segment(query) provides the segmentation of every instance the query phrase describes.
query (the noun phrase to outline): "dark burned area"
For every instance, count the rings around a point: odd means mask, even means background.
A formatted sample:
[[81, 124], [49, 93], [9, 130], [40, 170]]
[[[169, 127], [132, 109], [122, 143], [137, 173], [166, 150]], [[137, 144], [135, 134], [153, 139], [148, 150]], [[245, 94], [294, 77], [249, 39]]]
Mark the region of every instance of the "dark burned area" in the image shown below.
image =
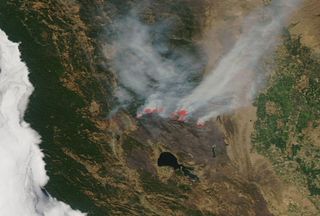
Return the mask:
[[[192, 173], [196, 174], [196, 170], [191, 172], [193, 168], [192, 164], [202, 167], [205, 166], [215, 166], [215, 164], [223, 163], [229, 160], [226, 153], [226, 146], [223, 139], [223, 136], [216, 126], [210, 123], [204, 128], [199, 129], [193, 124], [186, 123], [160, 118], [155, 115], [147, 115], [140, 119], [139, 120], [139, 128], [131, 134], [124, 143], [124, 149], [126, 149], [128, 166], [140, 170], [142, 169], [156, 176], [156, 170], [154, 166], [169, 166], [176, 170], [181, 170], [184, 175], [188, 176], [192, 179], [196, 177]], [[152, 153], [152, 149], [154, 144], [159, 145], [159, 153], [155, 155], [155, 159], [149, 158]], [[214, 150], [216, 154], [213, 154], [212, 146], [215, 146]], [[147, 151], [149, 155], [144, 155]]]

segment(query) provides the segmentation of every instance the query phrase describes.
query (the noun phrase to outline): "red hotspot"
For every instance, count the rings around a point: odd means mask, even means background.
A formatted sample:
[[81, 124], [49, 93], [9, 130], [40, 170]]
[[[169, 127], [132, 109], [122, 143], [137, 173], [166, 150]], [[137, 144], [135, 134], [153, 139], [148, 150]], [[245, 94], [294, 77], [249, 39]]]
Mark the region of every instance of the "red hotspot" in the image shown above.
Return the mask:
[[189, 113], [188, 112], [186, 109], [181, 109], [177, 111], [172, 114], [172, 117], [178, 121], [184, 122]]

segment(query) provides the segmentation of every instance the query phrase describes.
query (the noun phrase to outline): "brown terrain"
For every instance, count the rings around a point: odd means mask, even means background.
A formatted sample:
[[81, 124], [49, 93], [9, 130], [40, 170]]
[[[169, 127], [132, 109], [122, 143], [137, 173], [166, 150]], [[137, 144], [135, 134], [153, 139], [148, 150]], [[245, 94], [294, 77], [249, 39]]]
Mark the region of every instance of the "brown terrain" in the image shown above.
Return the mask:
[[[191, 124], [170, 121], [153, 116], [138, 120], [125, 111], [121, 111], [110, 119], [105, 117], [112, 108], [112, 102], [107, 98], [112, 98], [112, 89], [116, 84], [114, 73], [108, 63], [112, 58], [113, 48], [101, 35], [104, 28], [108, 28], [120, 11], [121, 2], [104, 0], [85, 1], [67, 0], [26, 0], [22, 1], [8, 0], [6, 4], [7, 9], [13, 11], [37, 44], [48, 47], [52, 56], [60, 61], [64, 72], [58, 76], [60, 84], [83, 99], [83, 106], [75, 111], [85, 117], [94, 126], [87, 129], [79, 129], [77, 133], [86, 135], [89, 144], [95, 145], [101, 154], [101, 161], [97, 161], [94, 153], [77, 153], [76, 147], [66, 144], [62, 129], [58, 127], [54, 127], [51, 145], [64, 152], [59, 157], [45, 149], [48, 167], [57, 166], [57, 171], [48, 171], [52, 184], [75, 184], [82, 195], [87, 197], [93, 207], [81, 206], [76, 198], [70, 198], [54, 186], [48, 189], [54, 196], [91, 215], [260, 215], [289, 215], [289, 206], [293, 203], [306, 211], [305, 215], [320, 215], [319, 211], [309, 199], [306, 191], [284, 182], [275, 172], [269, 160], [255, 152], [251, 142], [251, 136], [256, 118], [256, 108], [251, 105], [212, 120], [205, 128], [200, 129]], [[182, 0], [177, 3], [186, 5], [197, 20], [194, 33], [191, 38], [182, 34], [180, 39], [190, 41], [203, 47], [208, 57], [207, 71], [212, 69], [221, 56], [231, 48], [241, 31], [241, 22], [246, 15], [256, 7], [266, 5], [269, 1], [253, 0], [219, 0], [215, 1], [205, 0], [198, 1]], [[320, 52], [320, 2], [316, 0], [305, 0], [302, 7], [289, 20], [291, 33], [302, 35], [302, 42]], [[190, 169], [200, 180], [195, 180], [167, 167], [158, 167], [157, 162], [160, 152], [169, 151], [177, 156], [179, 162]], [[175, 1], [166, 0], [153, 2], [145, 14], [147, 20], [173, 16], [166, 8]], [[63, 158], [76, 164], [81, 168], [81, 175], [59, 170], [64, 165], [57, 161]], [[319, 145], [319, 130], [311, 127], [304, 132]], [[65, 182], [55, 182], [55, 176], [67, 176]], [[124, 5], [131, 7], [134, 1], [125, 1]], [[216, 158], [212, 156], [212, 145], [215, 145]], [[268, 110], [276, 113], [276, 108], [271, 105]], [[83, 183], [84, 179], [90, 179], [90, 183]], [[45, 134], [41, 134], [45, 140]]]

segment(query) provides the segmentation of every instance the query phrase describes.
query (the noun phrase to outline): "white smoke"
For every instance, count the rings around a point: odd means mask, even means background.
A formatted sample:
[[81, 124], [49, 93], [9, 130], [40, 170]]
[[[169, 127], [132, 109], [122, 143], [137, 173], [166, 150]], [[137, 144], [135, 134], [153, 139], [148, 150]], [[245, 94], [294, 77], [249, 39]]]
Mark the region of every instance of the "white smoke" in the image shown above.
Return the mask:
[[19, 49], [17, 44], [10, 41], [4, 32], [0, 30], [0, 133], [0, 216], [33, 216], [37, 215], [46, 216], [81, 216], [86, 215], [80, 212], [72, 210], [69, 206], [43, 193], [41, 188], [45, 186], [48, 180], [45, 169], [45, 164], [43, 160], [43, 154], [38, 146], [41, 141], [39, 136], [23, 119], [24, 113], [27, 107], [28, 100], [34, 88], [28, 80], [28, 70], [25, 64], [21, 61]]
[[[162, 111], [158, 113], [165, 116], [175, 109], [174, 103], [182, 97], [190, 92], [195, 86], [191, 81], [200, 74], [203, 67], [203, 62], [196, 59], [191, 55], [183, 53], [177, 50], [173, 53], [163, 35], [169, 29], [168, 25], [152, 26], [145, 26], [134, 17], [130, 16], [123, 20], [118, 21], [114, 25], [118, 31], [118, 37], [113, 46], [116, 51], [116, 55], [114, 59], [114, 67], [118, 72], [117, 76], [120, 85], [116, 92], [116, 95], [122, 104], [130, 103], [137, 99], [143, 99], [145, 104], [138, 109], [138, 113], [143, 114], [143, 110]], [[163, 57], [167, 55], [171, 57]]]
[[[180, 59], [168, 58], [163, 58], [161, 53], [168, 48], [162, 43], [155, 43], [151, 38], [158, 34], [150, 33], [149, 28], [132, 18], [128, 18], [121, 23], [123, 27], [120, 36], [114, 45], [118, 53], [115, 59], [115, 68], [118, 72], [118, 80], [121, 87], [117, 95], [128, 95], [131, 91], [144, 100], [144, 104], [138, 109], [138, 116], [156, 111], [166, 118], [173, 112], [180, 120], [195, 119], [201, 124], [209, 119], [251, 103], [257, 91], [261, 86], [261, 79], [264, 75], [260, 73], [258, 67], [263, 56], [274, 48], [277, 43], [279, 34], [292, 10], [297, 6], [299, 0], [275, 0], [267, 7], [261, 8], [251, 13], [245, 20], [242, 27], [242, 33], [233, 47], [220, 61], [215, 68], [207, 73], [196, 87], [190, 77], [200, 73], [200, 67], [182, 68], [176, 65], [193, 65], [198, 61], [187, 55]], [[128, 101], [132, 103], [133, 97], [127, 97]]]
[[[234, 46], [221, 60], [215, 69], [211, 71], [195, 89], [191, 93], [178, 102], [178, 109], [186, 109], [190, 114], [194, 114], [199, 117], [199, 122], [204, 122], [222, 113], [227, 112], [248, 104], [252, 101], [258, 88], [260, 74], [257, 74], [257, 68], [263, 55], [272, 49], [276, 44], [278, 36], [283, 26], [285, 20], [298, 2], [297, 0], [288, 0], [284, 1], [274, 1], [270, 6], [259, 11], [256, 11], [246, 18], [243, 28], [244, 33], [239, 38]], [[203, 114], [196, 112], [204, 108], [207, 111]], [[261, 14], [263, 14], [263, 20], [261, 20]]]

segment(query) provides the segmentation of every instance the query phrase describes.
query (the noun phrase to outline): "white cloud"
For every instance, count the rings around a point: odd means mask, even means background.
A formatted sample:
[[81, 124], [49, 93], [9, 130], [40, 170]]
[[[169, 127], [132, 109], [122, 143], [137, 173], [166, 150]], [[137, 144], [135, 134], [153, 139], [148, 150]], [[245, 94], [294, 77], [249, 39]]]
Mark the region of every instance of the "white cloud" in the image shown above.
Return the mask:
[[51, 197], [44, 194], [41, 189], [47, 182], [49, 178], [46, 174], [43, 158], [43, 154], [38, 146], [41, 141], [40, 136], [22, 119], [27, 106], [29, 97], [33, 91], [33, 87], [28, 79], [28, 70], [25, 64], [21, 60], [18, 44], [9, 41], [5, 33], [0, 30], [0, 133], [0, 216], [33, 216], [37, 215], [46, 216], [81, 216], [86, 215], [78, 211], [72, 210], [69, 206]]

